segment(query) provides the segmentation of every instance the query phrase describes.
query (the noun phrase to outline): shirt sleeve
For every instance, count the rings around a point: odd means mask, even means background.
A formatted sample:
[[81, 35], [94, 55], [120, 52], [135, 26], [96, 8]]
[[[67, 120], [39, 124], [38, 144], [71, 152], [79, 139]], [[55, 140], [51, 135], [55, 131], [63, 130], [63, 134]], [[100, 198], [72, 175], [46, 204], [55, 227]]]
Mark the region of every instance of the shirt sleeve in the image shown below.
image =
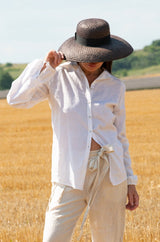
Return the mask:
[[11, 105], [17, 108], [29, 108], [42, 101], [48, 98], [49, 94], [49, 83], [50, 81], [53, 77], [55, 70], [49, 65], [40, 73], [41, 69], [43, 66], [43, 61], [38, 59], [27, 65], [27, 66], [22, 73], [16, 80], [12, 82], [12, 85], [7, 96], [7, 102]]
[[115, 113], [116, 117], [115, 121], [115, 125], [117, 129], [118, 137], [123, 147], [123, 151], [124, 163], [127, 175], [127, 184], [129, 185], [133, 184], [136, 185], [137, 183], [137, 176], [133, 174], [133, 171], [131, 165], [131, 160], [129, 152], [129, 144], [128, 140], [126, 136], [126, 122], [125, 124], [126, 119], [125, 100], [125, 85], [122, 83], [121, 93], [119, 101], [119, 105], [115, 108]]

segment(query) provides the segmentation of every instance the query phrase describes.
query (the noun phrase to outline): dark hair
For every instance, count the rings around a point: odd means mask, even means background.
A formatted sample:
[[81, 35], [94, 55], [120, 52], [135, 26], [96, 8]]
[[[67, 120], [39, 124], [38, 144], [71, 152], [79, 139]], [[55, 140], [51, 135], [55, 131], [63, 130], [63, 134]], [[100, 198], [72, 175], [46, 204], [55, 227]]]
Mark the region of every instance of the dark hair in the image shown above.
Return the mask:
[[109, 62], [104, 62], [102, 66], [104, 68], [110, 73], [112, 73], [112, 61], [107, 61]]

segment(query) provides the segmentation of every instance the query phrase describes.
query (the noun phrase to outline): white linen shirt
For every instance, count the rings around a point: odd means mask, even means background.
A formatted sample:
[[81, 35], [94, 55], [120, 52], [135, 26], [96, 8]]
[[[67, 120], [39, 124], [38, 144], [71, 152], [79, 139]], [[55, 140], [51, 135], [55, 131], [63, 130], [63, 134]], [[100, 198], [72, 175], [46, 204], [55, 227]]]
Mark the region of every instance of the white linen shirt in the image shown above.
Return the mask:
[[127, 179], [128, 184], [137, 184], [137, 178], [133, 173], [131, 166], [131, 161], [128, 149], [128, 141], [126, 137], [125, 122], [125, 85], [120, 80], [113, 76], [105, 70], [97, 78], [89, 87], [88, 81], [84, 73], [80, 67], [76, 62], [65, 62], [54, 69], [48, 64], [46, 68], [40, 73], [43, 64], [43, 60], [35, 60], [27, 66], [20, 76], [13, 82], [7, 97], [8, 104], [18, 108], [29, 108], [40, 102], [48, 98], [52, 114], [53, 141], [52, 152], [52, 182], [56, 182], [82, 190], [84, 183], [92, 137], [100, 146], [111, 145], [115, 151], [109, 154], [110, 170], [110, 179], [113, 185], [117, 185]]

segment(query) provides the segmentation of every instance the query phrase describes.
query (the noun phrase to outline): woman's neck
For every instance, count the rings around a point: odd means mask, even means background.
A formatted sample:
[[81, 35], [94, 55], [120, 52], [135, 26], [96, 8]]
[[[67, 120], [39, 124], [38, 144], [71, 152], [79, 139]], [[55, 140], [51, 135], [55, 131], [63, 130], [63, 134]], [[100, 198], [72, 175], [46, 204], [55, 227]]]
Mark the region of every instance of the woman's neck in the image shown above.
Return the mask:
[[95, 78], [96, 80], [97, 78], [103, 71], [102, 69], [98, 71], [97, 71], [94, 73], [86, 73], [84, 72], [87, 78], [89, 85], [90, 87], [93, 81], [94, 83]]
[[101, 68], [101, 67], [92, 71], [88, 70], [85, 68], [84, 68], [83, 64], [82, 66], [80, 62], [79, 64], [86, 77], [88, 81], [89, 85], [90, 86], [95, 79], [103, 72], [103, 68]]

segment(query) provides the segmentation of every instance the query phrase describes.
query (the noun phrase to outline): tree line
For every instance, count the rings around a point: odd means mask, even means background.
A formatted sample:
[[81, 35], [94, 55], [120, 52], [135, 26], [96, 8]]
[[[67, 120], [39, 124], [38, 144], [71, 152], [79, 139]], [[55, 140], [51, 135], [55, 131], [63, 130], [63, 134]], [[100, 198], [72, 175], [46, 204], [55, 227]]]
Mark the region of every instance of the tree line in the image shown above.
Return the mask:
[[[160, 40], [155, 40], [148, 46], [146, 46], [141, 50], [134, 51], [132, 55], [131, 55], [126, 58], [114, 61], [113, 62], [113, 68], [112, 70], [114, 75], [119, 76], [126, 76], [128, 71], [132, 69], [133, 70], [143, 69], [144, 68], [157, 65], [160, 65]], [[2, 90], [9, 89], [13, 80], [13, 76], [11, 75], [9, 71], [13, 64], [11, 63], [7, 63], [4, 65], [0, 64], [0, 90]]]
[[9, 89], [13, 80], [13, 78], [8, 71], [4, 70], [4, 67], [6, 67], [8, 68], [12, 66], [12, 63], [6, 63], [5, 66], [4, 65], [0, 65], [0, 90], [4, 90]]
[[119, 73], [120, 74], [127, 73], [127, 71], [132, 69], [136, 70], [141, 69], [152, 66], [159, 65], [160, 65], [160, 40], [154, 40], [151, 45], [147, 46], [146, 46], [141, 50], [134, 51], [132, 55], [131, 55], [126, 58], [118, 60], [113, 62], [113, 73], [115, 74]]

